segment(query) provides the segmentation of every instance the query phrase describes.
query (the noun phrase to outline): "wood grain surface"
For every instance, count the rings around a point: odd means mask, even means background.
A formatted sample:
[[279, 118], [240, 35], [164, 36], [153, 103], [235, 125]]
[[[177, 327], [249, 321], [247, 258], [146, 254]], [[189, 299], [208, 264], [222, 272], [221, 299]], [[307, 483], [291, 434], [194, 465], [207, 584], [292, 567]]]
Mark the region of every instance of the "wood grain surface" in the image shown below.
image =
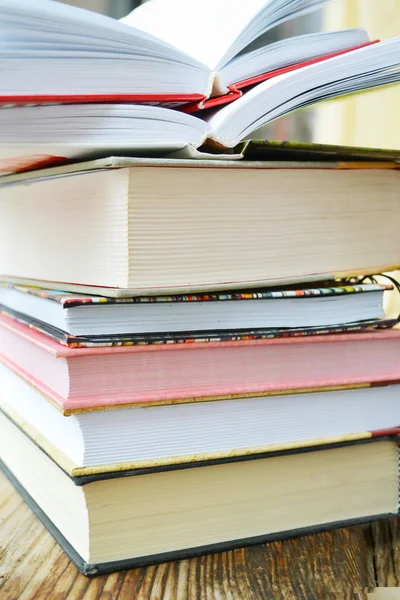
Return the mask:
[[366, 526], [341, 529], [282, 542], [278, 542], [145, 568], [141, 568], [91, 579], [82, 576], [0, 472], [0, 600], [256, 600], [326, 600], [374, 600], [374, 595], [367, 594], [376, 586], [400, 586], [400, 521], [395, 519]]

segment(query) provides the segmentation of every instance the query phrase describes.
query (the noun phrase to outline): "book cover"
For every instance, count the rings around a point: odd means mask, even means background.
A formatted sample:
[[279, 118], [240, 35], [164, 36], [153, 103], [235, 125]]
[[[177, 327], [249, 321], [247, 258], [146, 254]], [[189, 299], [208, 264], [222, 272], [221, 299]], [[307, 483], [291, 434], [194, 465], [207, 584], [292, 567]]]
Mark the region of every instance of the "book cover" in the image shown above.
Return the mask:
[[[121, 570], [174, 560], [185, 559], [215, 552], [219, 552], [252, 545], [290, 538], [340, 527], [361, 524], [394, 516], [391, 514], [372, 514], [365, 517], [353, 518], [342, 521], [336, 521], [263, 535], [254, 536], [249, 538], [233, 540], [179, 550], [128, 559], [102, 563], [89, 563], [83, 559], [35, 501], [4, 462], [0, 461], [0, 468], [24, 500], [73, 562], [83, 574], [89, 577]], [[331, 445], [323, 445], [318, 447], [298, 449], [295, 453], [323, 450], [329, 448], [336, 448], [358, 444], [367, 444], [382, 440], [398, 441], [398, 432], [394, 430], [390, 432], [383, 432], [374, 438], [363, 439], [344, 442]], [[111, 478], [126, 476], [138, 476], [165, 470], [164, 468], [160, 467], [155, 469], [137, 470], [125, 473], [110, 473], [105, 476]], [[97, 475], [94, 479], [93, 476], [76, 478], [67, 475], [75, 485], [83, 486], [99, 480]], [[287, 454], [288, 452], [271, 453], [257, 457], [245, 457], [233, 460], [250, 460]], [[173, 469], [190, 468], [195, 465], [175, 465]], [[216, 463], [210, 462], [201, 466]]]
[[378, 168], [377, 161], [385, 168], [385, 163], [392, 168], [400, 168], [400, 150], [393, 149], [336, 145], [307, 142], [299, 142], [287, 140], [275, 140], [255, 139], [244, 143], [237, 149], [245, 160], [255, 161], [272, 160], [285, 160], [304, 161], [311, 160], [320, 161], [328, 165], [332, 161], [336, 164], [336, 168]]
[[[12, 371], [41, 393], [64, 415], [95, 410], [104, 410], [115, 407], [146, 406], [176, 403], [203, 402], [218, 400], [354, 388], [399, 381], [400, 371], [395, 359], [400, 338], [400, 330], [389, 328], [367, 329], [354, 332], [259, 339], [248, 339], [186, 343], [136, 344], [70, 347], [59, 343], [47, 335], [4, 315], [0, 317], [0, 330], [2, 346], [0, 360]], [[294, 361], [300, 350], [308, 358], [301, 368], [290, 367], [286, 372], [275, 371], [272, 365]], [[72, 393], [67, 395], [56, 374], [66, 366]], [[83, 386], [78, 373], [86, 373], [89, 368], [91, 385]], [[161, 369], [164, 374], [160, 381], [151, 375], [154, 368]], [[104, 384], [96, 383], [102, 372], [106, 378]], [[199, 381], [198, 368], [205, 368], [203, 377]], [[321, 367], [315, 360], [316, 355], [322, 358]], [[246, 374], [250, 367], [253, 375], [250, 379]], [[67, 365], [58, 365], [57, 361], [66, 361]], [[72, 374], [68, 366], [71, 358]], [[376, 361], [376, 351], [381, 359]], [[210, 363], [214, 368], [209, 372]], [[214, 372], [219, 374], [216, 381]]]
[[347, 168], [358, 169], [367, 168], [394, 169], [399, 168], [400, 150], [395, 150], [314, 144], [309, 144], [285, 141], [263, 140], [252, 140], [238, 145], [231, 155], [205, 155], [195, 160], [189, 160], [184, 157], [154, 157], [150, 158], [123, 156], [113, 156], [65, 164], [58, 166], [49, 166], [34, 170], [0, 175], [0, 185], [7, 185], [19, 183], [25, 183], [67, 175], [113, 169], [143, 167], [168, 167], [246, 169], [338, 169]]
[[310, 297], [325, 297], [364, 293], [388, 291], [393, 289], [392, 285], [365, 283], [357, 283], [345, 285], [333, 282], [321, 283], [306, 288], [290, 287], [275, 289], [244, 290], [220, 292], [200, 293], [185, 295], [137, 296], [133, 297], [117, 298], [96, 295], [80, 294], [32, 286], [24, 286], [7, 282], [0, 282], [0, 287], [12, 289], [23, 294], [28, 294], [60, 304], [64, 309], [82, 306], [113, 304], [136, 304], [169, 303], [216, 302], [243, 301], [294, 298], [298, 299]]
[[0, 185], [7, 185], [83, 172], [130, 167], [157, 167], [237, 168], [312, 169], [341, 169], [346, 168], [359, 169], [364, 168], [395, 169], [400, 167], [400, 150], [296, 142], [264, 139], [241, 142], [228, 154], [220, 148], [204, 146], [201, 152], [193, 153], [186, 148], [176, 152], [160, 151], [157, 157], [110, 156], [93, 160], [82, 160], [75, 162], [64, 156], [43, 155], [9, 160], [0, 169]]
[[296, 453], [315, 449], [331, 447], [356, 441], [367, 440], [390, 435], [400, 435], [400, 427], [395, 427], [386, 430], [364, 431], [326, 437], [258, 446], [254, 446], [250, 448], [227, 451], [215, 451], [206, 453], [160, 458], [136, 460], [132, 462], [124, 462], [91, 466], [84, 466], [76, 464], [57, 448], [43, 435], [34, 427], [9, 407], [1, 407], [0, 412], [21, 431], [70, 477], [80, 486], [83, 482], [96, 481], [111, 478], [155, 472], [159, 470], [172, 470], [176, 468], [187, 468], [238, 461], [290, 453]]
[[389, 318], [374, 320], [367, 320], [330, 326], [293, 328], [279, 328], [244, 330], [166, 333], [158, 334], [146, 334], [73, 336], [57, 328], [0, 305], [0, 314], [12, 319], [27, 326], [32, 329], [49, 337], [60, 344], [72, 348], [97, 347], [101, 346], [164, 345], [177, 344], [175, 345], [202, 343], [265, 340], [276, 338], [298, 337], [381, 329], [390, 328], [397, 324], [397, 319]]

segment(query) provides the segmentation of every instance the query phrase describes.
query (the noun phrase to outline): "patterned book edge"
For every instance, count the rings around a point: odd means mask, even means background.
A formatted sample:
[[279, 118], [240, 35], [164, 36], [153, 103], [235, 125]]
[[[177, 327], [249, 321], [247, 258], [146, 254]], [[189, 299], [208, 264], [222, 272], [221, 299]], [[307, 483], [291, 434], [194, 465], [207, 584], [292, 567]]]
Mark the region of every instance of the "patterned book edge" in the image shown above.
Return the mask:
[[147, 345], [182, 344], [234, 341], [245, 341], [278, 338], [297, 337], [319, 335], [377, 329], [390, 328], [397, 324], [397, 319], [385, 319], [361, 321], [332, 326], [295, 328], [285, 328], [198, 332], [179, 332], [175, 334], [160, 333], [133, 335], [73, 336], [61, 330], [0, 305], [0, 313], [45, 335], [61, 344], [70, 348], [89, 347]]
[[123, 298], [114, 298], [90, 295], [69, 293], [59, 290], [53, 290], [30, 286], [23, 286], [1, 281], [0, 286], [22, 293], [28, 294], [58, 303], [64, 308], [70, 308], [84, 305], [113, 304], [130, 304], [208, 302], [236, 301], [260, 300], [294, 298], [299, 299], [314, 297], [323, 297], [363, 293], [380, 292], [393, 289], [393, 285], [385, 285], [370, 283], [360, 283], [348, 285], [336, 285], [301, 288], [288, 287], [279, 289], [267, 289], [225, 292], [203, 293], [184, 295], [143, 296]]

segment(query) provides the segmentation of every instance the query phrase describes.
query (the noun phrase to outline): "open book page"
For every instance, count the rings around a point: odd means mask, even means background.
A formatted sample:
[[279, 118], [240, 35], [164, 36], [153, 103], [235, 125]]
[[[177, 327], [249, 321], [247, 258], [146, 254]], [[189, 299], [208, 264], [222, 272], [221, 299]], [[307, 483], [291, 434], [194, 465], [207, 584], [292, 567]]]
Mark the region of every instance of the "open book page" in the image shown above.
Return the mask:
[[284, 39], [252, 51], [241, 54], [228, 63], [220, 72], [221, 79], [226, 86], [237, 84], [254, 77], [294, 64], [348, 49], [352, 49], [368, 43], [369, 39], [367, 32], [361, 28], [341, 31], [312, 33]]
[[193, 57], [186, 56], [178, 49], [142, 30], [136, 29], [111, 18], [89, 11], [50, 0], [0, 0], [0, 50], [29, 50], [30, 56], [37, 51], [74, 51], [78, 54], [87, 51], [103, 52], [108, 51], [121, 54], [133, 54], [178, 62], [200, 66]]
[[150, 0], [133, 11], [121, 21], [147, 32], [175, 46], [205, 64], [211, 69], [215, 68], [221, 58], [238, 37], [242, 31], [269, 0], [203, 0], [200, 3], [196, 0]]
[[259, 84], [236, 101], [217, 111], [206, 119], [212, 130], [212, 137], [219, 143], [228, 147], [233, 147], [260, 127], [287, 113], [324, 100], [400, 81], [400, 36], [355, 51], [278, 76]]
[[205, 121], [179, 111], [158, 107], [130, 104], [66, 104], [56, 105], [10, 108], [0, 109], [0, 127], [3, 143], [0, 147], [0, 175], [73, 159], [94, 158], [107, 154], [124, 156], [135, 155], [162, 155], [185, 148], [189, 144], [195, 148], [201, 145], [209, 135], [209, 126]]
[[7, 108], [0, 109], [0, 128], [3, 143], [0, 149], [0, 173], [4, 174], [36, 166], [43, 166], [57, 159], [60, 163], [70, 159], [93, 158], [108, 155], [160, 155], [189, 148], [193, 151], [190, 157], [195, 158], [194, 149], [199, 148], [209, 139], [214, 147], [219, 144], [218, 151], [234, 147], [261, 126], [287, 113], [330, 98], [400, 81], [400, 37], [357, 50], [275, 77], [256, 86], [236, 101], [213, 113], [207, 112], [204, 118], [165, 108], [135, 104], [76, 104]]
[[152, 0], [137, 8], [121, 21], [125, 23], [146, 31], [176, 47], [205, 64], [212, 70], [218, 70], [250, 43], [271, 27], [303, 11], [323, 4], [326, 0], [203, 0], [199, 4], [198, 0]]
[[210, 93], [212, 88], [212, 77], [209, 69], [192, 57], [145, 32], [110, 18], [78, 8], [49, 0], [0, 0], [0, 96], [10, 101], [22, 102], [27, 96], [27, 102], [44, 101], [48, 95], [52, 102], [75, 96], [97, 96], [115, 95], [114, 101], [141, 101], [135, 96], [152, 95], [151, 101], [168, 102], [167, 96], [188, 102], [186, 96], [204, 97]]

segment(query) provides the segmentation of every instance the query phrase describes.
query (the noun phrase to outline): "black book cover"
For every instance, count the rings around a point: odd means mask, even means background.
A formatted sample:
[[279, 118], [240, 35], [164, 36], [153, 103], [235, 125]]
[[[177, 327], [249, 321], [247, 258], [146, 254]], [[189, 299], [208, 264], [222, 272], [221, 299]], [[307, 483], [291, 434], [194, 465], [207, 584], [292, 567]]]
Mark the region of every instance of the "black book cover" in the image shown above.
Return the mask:
[[[96, 564], [87, 563], [75, 550], [41, 508], [34, 500], [4, 463], [0, 459], [0, 468], [34, 513], [59, 544], [84, 576], [93, 576], [170, 561], [186, 559], [212, 553], [225, 551], [304, 535], [346, 526], [362, 524], [392, 516], [394, 514], [375, 514], [360, 518], [324, 523], [312, 526], [273, 533], [263, 534], [249, 538], [231, 540], [203, 546], [182, 549], [174, 551], [122, 560]], [[80, 486], [104, 479], [132, 476], [138, 476], [161, 471], [184, 468], [197, 468], [228, 461], [233, 462], [240, 460], [253, 460], [280, 455], [310, 452], [360, 444], [367, 444], [385, 440], [395, 440], [398, 444], [398, 435], [383, 435], [378, 437], [334, 444], [276, 452], [266, 453], [253, 456], [246, 456], [193, 464], [174, 465], [149, 469], [139, 469], [132, 471], [100, 474], [93, 476], [72, 477], [66, 473], [73, 483]]]
[[175, 551], [123, 560], [95, 564], [87, 563], [75, 550], [14, 476], [4, 463], [0, 460], [0, 468], [27, 504], [83, 575], [90, 577], [171, 561], [187, 559], [218, 552], [222, 552], [244, 547], [297, 537], [341, 527], [365, 524], [374, 521], [391, 517], [392, 514], [371, 515], [366, 517], [320, 524], [316, 526], [302, 528], [271, 534], [261, 535], [249, 538], [235, 540]]

